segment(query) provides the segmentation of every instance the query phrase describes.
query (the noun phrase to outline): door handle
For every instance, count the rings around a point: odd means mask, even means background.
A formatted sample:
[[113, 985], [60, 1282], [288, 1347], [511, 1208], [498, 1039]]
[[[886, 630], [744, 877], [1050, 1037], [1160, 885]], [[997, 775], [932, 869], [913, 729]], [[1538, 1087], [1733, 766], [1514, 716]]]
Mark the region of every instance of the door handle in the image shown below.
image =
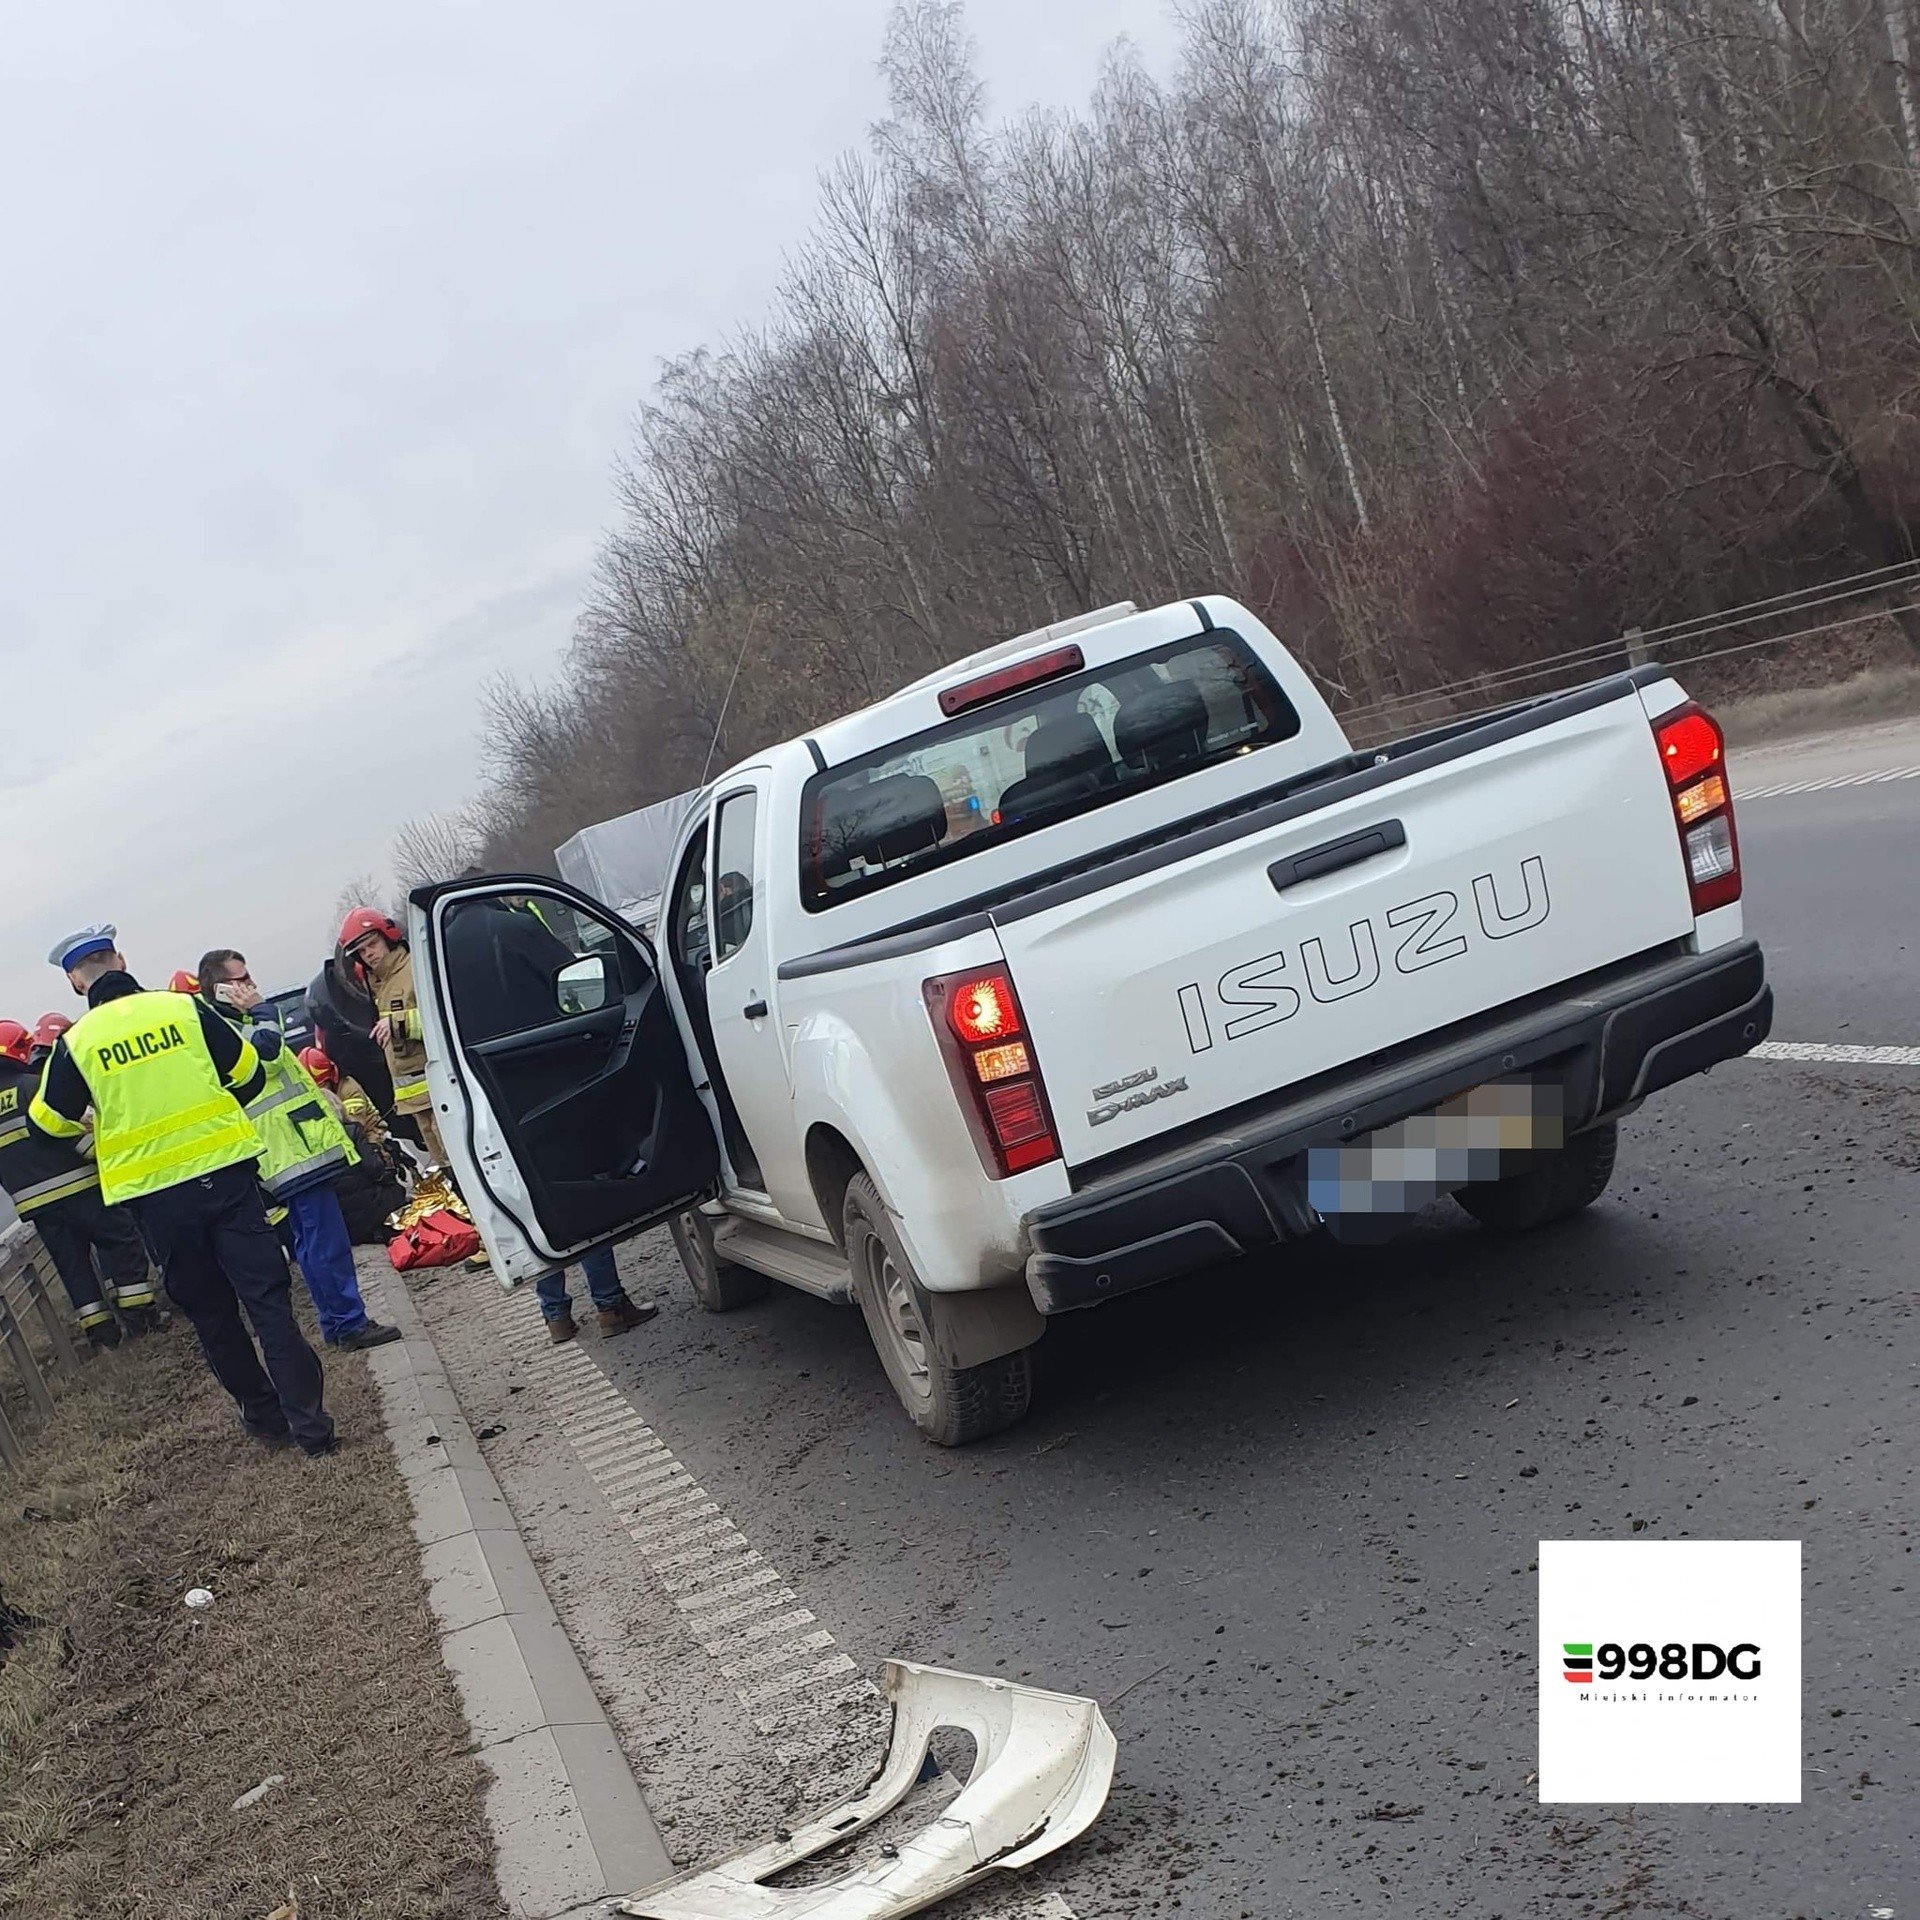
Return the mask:
[[767, 1017], [769, 1010], [768, 1003], [763, 999], [749, 1002], [743, 1009], [743, 1016], [749, 1019], [758, 1019]]
[[1277, 892], [1317, 879], [1406, 845], [1405, 829], [1399, 819], [1394, 819], [1323, 844], [1268, 866], [1269, 877]]

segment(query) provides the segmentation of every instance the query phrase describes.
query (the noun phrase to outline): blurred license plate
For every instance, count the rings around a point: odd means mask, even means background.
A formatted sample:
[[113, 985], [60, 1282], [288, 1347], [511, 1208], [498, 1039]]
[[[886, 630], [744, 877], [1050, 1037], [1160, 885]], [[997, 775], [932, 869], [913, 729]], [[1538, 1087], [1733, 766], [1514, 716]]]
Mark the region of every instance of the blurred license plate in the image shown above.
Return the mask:
[[1453, 1097], [1431, 1112], [1412, 1116], [1344, 1145], [1309, 1149], [1309, 1202], [1321, 1216], [1409, 1215], [1462, 1185], [1501, 1178], [1503, 1157], [1561, 1147], [1564, 1139], [1563, 1089], [1557, 1082], [1490, 1082]]

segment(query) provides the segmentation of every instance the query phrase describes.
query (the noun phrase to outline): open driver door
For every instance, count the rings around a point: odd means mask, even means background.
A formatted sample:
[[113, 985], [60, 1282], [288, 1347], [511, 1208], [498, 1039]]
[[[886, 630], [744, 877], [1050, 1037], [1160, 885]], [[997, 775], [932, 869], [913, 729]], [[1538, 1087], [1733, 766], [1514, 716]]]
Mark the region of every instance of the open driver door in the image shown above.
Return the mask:
[[670, 1218], [720, 1189], [720, 1153], [710, 1117], [694, 1089], [687, 1053], [648, 941], [601, 902], [544, 876], [484, 876], [418, 889], [410, 895], [408, 924], [431, 1098], [454, 1174], [503, 1284], [523, 1282]]

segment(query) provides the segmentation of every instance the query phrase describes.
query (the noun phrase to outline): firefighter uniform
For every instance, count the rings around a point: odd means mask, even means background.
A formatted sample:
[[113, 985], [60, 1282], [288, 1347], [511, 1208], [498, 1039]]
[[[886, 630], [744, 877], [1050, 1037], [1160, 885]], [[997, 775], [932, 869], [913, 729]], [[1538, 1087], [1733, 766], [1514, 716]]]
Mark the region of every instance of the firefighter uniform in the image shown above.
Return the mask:
[[378, 961], [366, 965], [367, 986], [378, 1017], [387, 1019], [389, 1035], [385, 1051], [394, 1082], [394, 1112], [413, 1118], [431, 1160], [444, 1167], [446, 1155], [432, 1108], [426, 1075], [426, 1057], [420, 1014], [412, 979], [412, 960], [409, 948], [397, 944]]
[[156, 1323], [156, 1298], [145, 1248], [133, 1220], [103, 1204], [98, 1172], [82, 1145], [46, 1139], [30, 1129], [26, 1111], [41, 1078], [39, 1069], [10, 1057], [0, 1057], [0, 1181], [20, 1217], [38, 1231], [67, 1293], [83, 1332], [95, 1345], [116, 1345], [121, 1334], [114, 1308], [126, 1314], [130, 1328], [143, 1332]]
[[[148, 993], [124, 970], [101, 973], [87, 988], [88, 1012], [58, 1041], [28, 1107], [29, 1127], [52, 1141], [76, 1141], [91, 1107], [101, 1195], [108, 1206], [129, 1206], [160, 1266], [167, 1293], [192, 1322], [212, 1371], [236, 1402], [246, 1429], [267, 1442], [293, 1437], [310, 1455], [332, 1450], [335, 1429], [323, 1406], [323, 1370], [292, 1316], [288, 1267], [265, 1213], [254, 1172], [263, 1144], [243, 1105], [261, 1092], [265, 1076], [253, 1045], [201, 1002], [172, 993]], [[63, 970], [116, 947], [112, 928], [89, 928], [59, 944], [50, 957]]]

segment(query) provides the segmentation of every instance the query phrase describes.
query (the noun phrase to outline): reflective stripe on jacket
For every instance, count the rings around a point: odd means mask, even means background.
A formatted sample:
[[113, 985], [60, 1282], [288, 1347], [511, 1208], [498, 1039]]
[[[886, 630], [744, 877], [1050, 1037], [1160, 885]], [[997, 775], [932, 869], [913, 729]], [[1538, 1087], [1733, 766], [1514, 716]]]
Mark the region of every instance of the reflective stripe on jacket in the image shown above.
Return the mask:
[[309, 1187], [318, 1179], [356, 1163], [359, 1156], [348, 1135], [305, 1067], [284, 1044], [272, 1059], [263, 1058], [266, 1082], [262, 1092], [246, 1109], [264, 1144], [258, 1175], [268, 1194], [277, 1200]]
[[99, 1189], [99, 1172], [86, 1154], [91, 1142], [84, 1136], [72, 1143], [50, 1140], [30, 1130], [25, 1113], [41, 1078], [37, 1069], [8, 1060], [0, 1060], [0, 1181], [22, 1218], [55, 1201]]
[[380, 971], [368, 981], [376, 1018], [386, 1018], [390, 1033], [385, 1050], [394, 1083], [394, 1110], [402, 1114], [416, 1114], [430, 1107], [421, 1021], [413, 984], [410, 950], [396, 947], [380, 964]]

